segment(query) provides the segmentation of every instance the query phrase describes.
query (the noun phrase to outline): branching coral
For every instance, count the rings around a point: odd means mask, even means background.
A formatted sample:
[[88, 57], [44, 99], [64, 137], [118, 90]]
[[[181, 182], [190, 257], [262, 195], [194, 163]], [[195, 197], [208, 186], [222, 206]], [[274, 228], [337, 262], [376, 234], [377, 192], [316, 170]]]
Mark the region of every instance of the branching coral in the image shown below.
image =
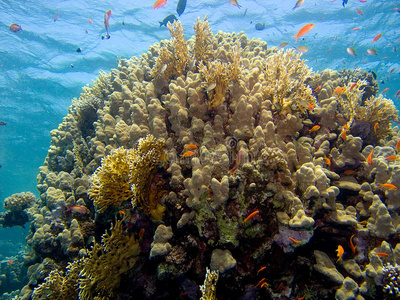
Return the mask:
[[125, 201], [132, 198], [134, 195], [130, 188], [129, 175], [130, 170], [129, 165], [128, 151], [122, 147], [114, 150], [113, 153], [103, 158], [101, 166], [95, 171], [90, 180], [91, 184], [88, 193], [91, 198], [98, 207], [98, 212], [103, 212], [108, 206], [113, 205], [117, 207], [121, 205]]
[[44, 299], [57, 300], [62, 300], [77, 299], [79, 291], [79, 280], [78, 282], [79, 274], [83, 267], [83, 260], [81, 259], [68, 264], [65, 273], [61, 271], [57, 270], [52, 270], [43, 283], [34, 289], [32, 296], [32, 300], [40, 300]]
[[352, 124], [357, 114], [361, 104], [362, 104], [363, 88], [366, 82], [364, 80], [360, 80], [354, 83], [350, 81], [346, 86], [337, 88], [341, 88], [345, 89], [342, 91], [337, 93], [336, 95], [338, 99], [338, 110], [350, 124]]
[[374, 134], [377, 140], [381, 139], [386, 138], [391, 131], [391, 122], [398, 121], [398, 111], [395, 106], [392, 100], [384, 98], [381, 94], [377, 97], [373, 96], [365, 101], [365, 104], [357, 109], [357, 112], [355, 117], [356, 119], [370, 124], [370, 129], [374, 128]]
[[133, 200], [132, 202], [134, 206], [139, 206], [146, 214], [150, 214], [154, 217], [156, 216], [158, 211], [161, 209], [158, 205], [158, 198], [153, 196], [155, 191], [151, 191], [152, 187], [151, 185], [152, 177], [157, 166], [159, 166], [160, 160], [166, 162], [166, 155], [164, 151], [165, 144], [164, 140], [157, 140], [153, 135], [148, 135], [144, 138], [139, 140], [138, 144], [136, 149], [131, 149], [128, 154], [129, 164], [129, 180], [132, 186], [132, 190], [134, 194]]
[[183, 28], [180, 22], [174, 21], [173, 25], [169, 22], [167, 26], [170, 31], [171, 37], [171, 41], [164, 47], [160, 49], [159, 57], [157, 58], [155, 66], [152, 71], [151, 77], [155, 77], [162, 74], [167, 81], [172, 77], [176, 77], [182, 75], [186, 69], [188, 65], [189, 58], [188, 54], [188, 50], [186, 41], [184, 37]]
[[91, 251], [88, 252], [88, 257], [83, 259], [84, 266], [80, 274], [82, 277], [79, 281], [79, 298], [83, 300], [91, 300], [101, 296], [101, 299], [111, 299], [114, 293], [114, 289], [118, 287], [120, 283], [121, 274], [127, 271], [133, 267], [137, 259], [139, 252], [139, 244], [132, 234], [131, 236], [125, 234], [121, 221], [116, 220], [111, 229], [111, 233], [106, 232], [102, 237], [102, 244], [95, 243]]
[[209, 104], [208, 102], [209, 109], [214, 109], [218, 106], [225, 101], [225, 96], [228, 91], [228, 85], [233, 81], [238, 81], [240, 73], [242, 69], [241, 63], [240, 48], [239, 43], [234, 47], [234, 51], [231, 53], [230, 62], [212, 61], [211, 62], [205, 61], [200, 61], [199, 66], [199, 71], [202, 76], [205, 80], [203, 86], [206, 90], [209, 96]]
[[207, 267], [206, 272], [206, 276], [204, 281], [204, 285], [200, 286], [201, 293], [202, 291], [202, 296], [199, 300], [215, 300], [216, 298], [216, 286], [218, 279], [219, 275], [219, 271], [210, 271]]
[[213, 35], [209, 27], [209, 23], [207, 21], [207, 15], [202, 22], [198, 17], [194, 26], [195, 34], [194, 57], [194, 58], [197, 63], [201, 61], [209, 61], [212, 56], [212, 43]]
[[314, 106], [316, 101], [312, 94], [312, 89], [305, 84], [306, 80], [311, 73], [311, 71], [305, 64], [305, 60], [300, 59], [301, 54], [296, 54], [294, 50], [285, 51], [282, 49], [277, 52], [270, 54], [266, 59], [264, 66], [264, 76], [265, 80], [262, 83], [265, 98], [270, 100], [274, 105], [276, 110], [283, 114], [291, 113], [294, 111], [304, 111], [310, 104]]

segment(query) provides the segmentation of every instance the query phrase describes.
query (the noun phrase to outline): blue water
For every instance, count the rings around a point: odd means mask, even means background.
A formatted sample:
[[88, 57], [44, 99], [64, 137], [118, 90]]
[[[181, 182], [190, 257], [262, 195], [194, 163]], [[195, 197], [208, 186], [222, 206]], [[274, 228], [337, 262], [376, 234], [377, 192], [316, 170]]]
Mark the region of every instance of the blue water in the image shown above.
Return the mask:
[[[7, 1], [0, 1], [0, 30], [1, 34], [0, 53], [0, 120], [8, 124], [0, 127], [1, 144], [0, 149], [0, 201], [11, 194], [26, 191], [36, 192], [36, 175], [46, 156], [50, 140], [49, 132], [57, 127], [65, 115], [73, 97], [79, 97], [82, 86], [91, 83], [101, 70], [108, 72], [117, 66], [117, 59], [138, 56], [147, 51], [149, 46], [161, 40], [170, 38], [167, 27], [159, 27], [159, 22], [168, 15], [175, 12], [177, 1], [170, 0], [163, 8], [153, 10], [153, 1], [146, 0], [112, 1], [56, 1], [52, 0], [30, 1]], [[375, 71], [382, 82], [380, 89], [390, 88], [385, 95], [400, 105], [393, 97], [399, 89], [400, 13], [394, 9], [399, 3], [395, 1], [380, 1], [368, 0], [365, 4], [357, 0], [350, 0], [344, 8], [341, 0], [308, 0], [299, 8], [292, 10], [296, 2], [291, 0], [273, 1], [269, 0], [249, 1], [239, 0], [240, 9], [230, 4], [228, 0], [216, 0], [196, 1], [188, 0], [185, 12], [179, 17], [188, 38], [194, 34], [193, 25], [197, 17], [204, 18], [207, 14], [213, 34], [220, 30], [228, 32], [244, 31], [249, 38], [260, 38], [268, 42], [269, 46], [277, 46], [283, 42], [290, 42], [289, 47], [295, 45], [293, 36], [307, 23], [315, 23], [314, 29], [299, 40], [295, 46], [306, 45], [310, 50], [303, 55], [315, 72], [325, 69], [359, 68]], [[2, 242], [19, 244], [24, 240], [24, 229], [1, 229], [0, 235]], [[103, 19], [104, 13], [110, 8], [113, 12], [110, 21], [110, 39], [100, 39], [105, 33]], [[8, 27], [13, 23], [20, 24], [23, 30], [18, 33], [11, 32]], [[359, 56], [350, 56], [345, 50], [353, 46]], [[378, 52], [377, 57], [367, 54], [366, 49], [374, 47]], [[266, 29], [259, 31], [255, 30], [255, 23], [265, 23]], [[372, 40], [378, 33], [383, 33], [383, 37], [373, 44]], [[357, 13], [356, 8], [362, 10], [363, 16]], [[54, 23], [53, 18], [58, 11], [58, 18]], [[77, 47], [82, 49], [81, 53], [76, 52]], [[389, 75], [391, 68], [397, 69]], [[88, 23], [89, 17], [94, 23]], [[361, 29], [353, 31], [357, 27]]]

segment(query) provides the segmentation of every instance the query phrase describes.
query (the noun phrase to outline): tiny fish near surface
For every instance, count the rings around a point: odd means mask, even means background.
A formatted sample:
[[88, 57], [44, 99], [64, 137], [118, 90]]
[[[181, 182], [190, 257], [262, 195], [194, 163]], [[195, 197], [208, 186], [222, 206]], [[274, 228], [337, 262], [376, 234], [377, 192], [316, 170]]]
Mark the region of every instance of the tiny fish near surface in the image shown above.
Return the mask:
[[185, 0], [179, 0], [177, 6], [176, 10], [178, 14], [178, 16], [182, 16], [181, 15], [184, 11], [185, 10], [187, 1]]

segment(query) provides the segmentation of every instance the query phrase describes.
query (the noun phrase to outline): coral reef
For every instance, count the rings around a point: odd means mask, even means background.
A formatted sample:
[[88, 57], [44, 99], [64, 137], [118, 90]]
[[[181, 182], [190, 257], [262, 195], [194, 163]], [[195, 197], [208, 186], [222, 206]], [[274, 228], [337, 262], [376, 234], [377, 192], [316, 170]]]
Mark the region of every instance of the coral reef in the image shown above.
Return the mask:
[[30, 192], [24, 192], [20, 193], [16, 193], [11, 196], [6, 198], [3, 205], [4, 209], [9, 211], [5, 213], [0, 213], [0, 224], [4, 227], [22, 226], [29, 221], [28, 212], [27, 214], [28, 209], [34, 206], [36, 202], [36, 198], [34, 194]]
[[[300, 55], [291, 50], [269, 49], [262, 40], [250, 40], [242, 33], [211, 33], [207, 20], [195, 23], [195, 36], [186, 41], [179, 21], [169, 25], [172, 40], [154, 44], [139, 58], [121, 59], [110, 74], [101, 73], [99, 79], [74, 102], [59, 128], [51, 132], [51, 147], [37, 178], [40, 197], [33, 205], [20, 206], [31, 222], [25, 263], [28, 267], [29, 283], [20, 293], [20, 297], [42, 297], [44, 293], [61, 299], [64, 290], [81, 299], [200, 299], [385, 299], [396, 293], [400, 249], [398, 236], [400, 228], [399, 207], [400, 170], [396, 146], [400, 138], [400, 130], [392, 124], [399, 119], [392, 101], [377, 95], [378, 86], [371, 73], [355, 70], [312, 72]], [[81, 267], [80, 276], [72, 268], [76, 263]], [[53, 292], [56, 285], [66, 287]]]

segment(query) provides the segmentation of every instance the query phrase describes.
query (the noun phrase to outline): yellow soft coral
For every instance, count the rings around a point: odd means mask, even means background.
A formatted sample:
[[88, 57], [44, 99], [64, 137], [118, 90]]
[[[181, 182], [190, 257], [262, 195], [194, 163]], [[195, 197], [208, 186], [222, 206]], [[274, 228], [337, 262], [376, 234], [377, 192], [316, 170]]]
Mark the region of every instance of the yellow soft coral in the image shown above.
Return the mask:
[[199, 300], [215, 300], [216, 298], [216, 286], [219, 276], [219, 272], [217, 271], [210, 271], [207, 267], [206, 272], [206, 276], [204, 281], [204, 285], [200, 286], [201, 293], [202, 291], [202, 296]]
[[113, 205], [117, 207], [121, 205], [125, 201], [132, 198], [134, 194], [130, 188], [129, 175], [130, 169], [129, 165], [128, 150], [121, 147], [114, 150], [113, 153], [103, 158], [102, 161], [101, 166], [95, 171], [90, 180], [91, 184], [88, 193], [91, 198], [98, 207], [98, 212], [103, 212], [108, 206]]
[[79, 294], [79, 299], [86, 300], [91, 300], [95, 297], [101, 297], [101, 299], [112, 299], [115, 290], [120, 284], [121, 275], [133, 267], [139, 254], [139, 244], [132, 234], [131, 236], [125, 234], [121, 221], [116, 220], [111, 229], [111, 233], [106, 232], [102, 237], [102, 243], [95, 243], [92, 249], [88, 254], [88, 257], [83, 259], [84, 263], [84, 267], [80, 273], [81, 277], [79, 285], [80, 289]]
[[209, 27], [209, 23], [207, 21], [207, 15], [202, 22], [198, 17], [194, 26], [195, 32], [194, 58], [197, 63], [201, 61], [207, 61], [211, 59], [212, 55], [212, 43], [213, 35]]

